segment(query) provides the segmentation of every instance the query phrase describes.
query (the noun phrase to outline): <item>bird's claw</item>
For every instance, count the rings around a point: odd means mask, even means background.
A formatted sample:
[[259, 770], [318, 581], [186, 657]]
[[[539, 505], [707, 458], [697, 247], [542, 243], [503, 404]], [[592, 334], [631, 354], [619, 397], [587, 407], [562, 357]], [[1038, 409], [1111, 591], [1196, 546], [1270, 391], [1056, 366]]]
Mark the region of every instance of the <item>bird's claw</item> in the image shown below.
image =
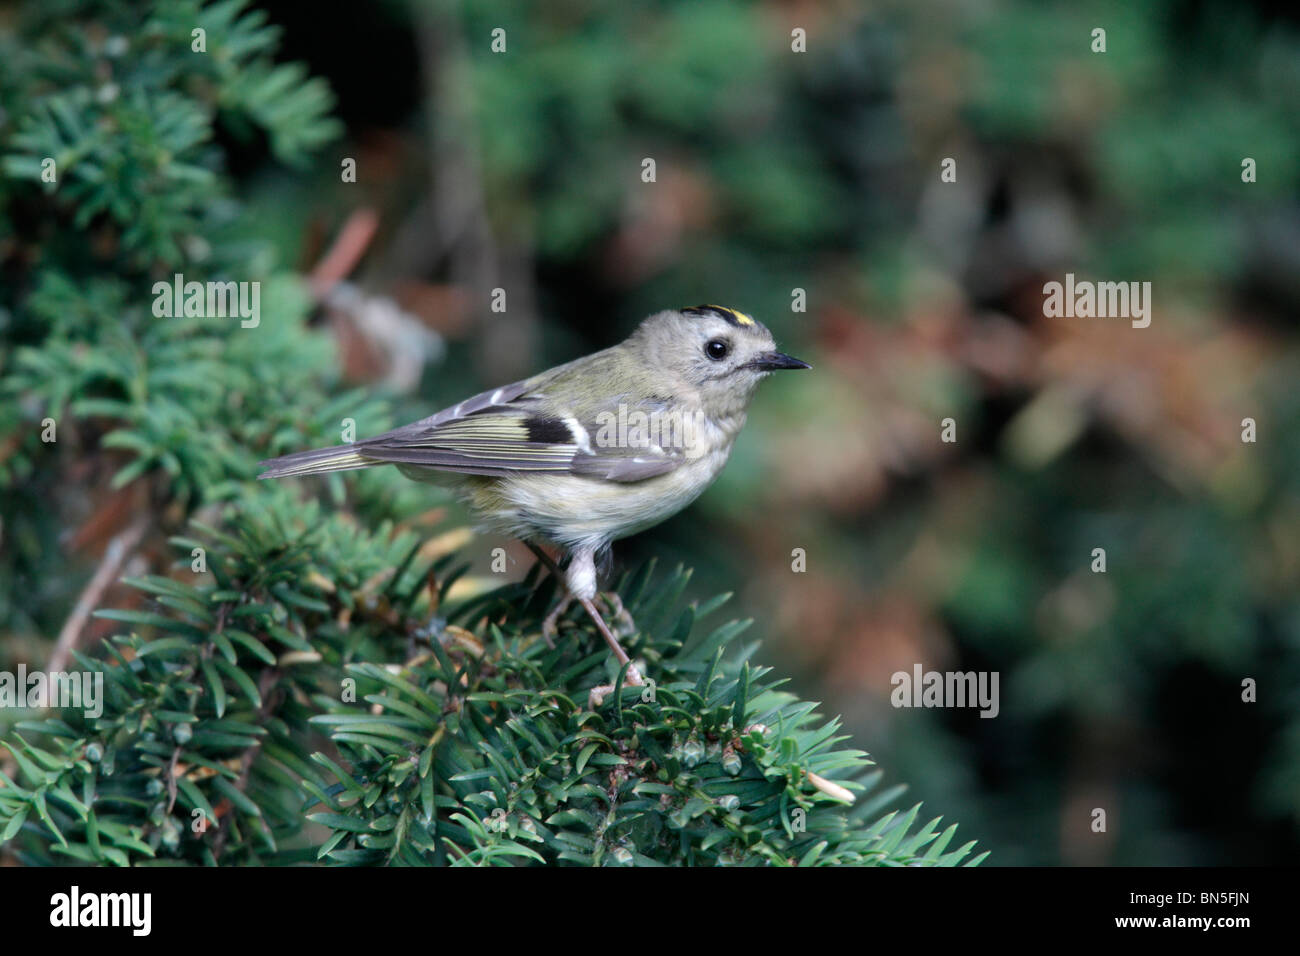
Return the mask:
[[542, 624], [541, 632], [544, 640], [549, 648], [555, 649], [555, 638], [558, 634], [558, 623], [559, 619], [569, 607], [573, 600], [572, 595], [566, 593], [551, 611], [547, 615]]
[[600, 598], [610, 613], [618, 629], [619, 636], [629, 637], [637, 633], [636, 623], [631, 614], [627, 610], [617, 592], [610, 591], [601, 593]]
[[[589, 709], [595, 710], [603, 704], [607, 696], [615, 691], [616, 684], [601, 684], [590, 689], [588, 696]], [[625, 673], [623, 682], [625, 686], [644, 686], [645, 682], [635, 664], [630, 664]]]

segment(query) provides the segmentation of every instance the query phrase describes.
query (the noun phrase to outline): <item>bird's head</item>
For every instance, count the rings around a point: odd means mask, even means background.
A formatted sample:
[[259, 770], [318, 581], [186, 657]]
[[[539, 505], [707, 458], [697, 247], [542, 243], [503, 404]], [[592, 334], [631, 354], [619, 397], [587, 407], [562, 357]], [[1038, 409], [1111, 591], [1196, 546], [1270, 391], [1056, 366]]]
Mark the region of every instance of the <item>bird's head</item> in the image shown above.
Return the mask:
[[695, 389], [706, 411], [722, 415], [732, 411], [743, 411], [759, 382], [775, 370], [811, 368], [807, 363], [778, 351], [772, 333], [763, 325], [744, 313], [715, 304], [659, 312], [644, 320], [628, 342], [644, 363], [671, 374], [680, 384]]

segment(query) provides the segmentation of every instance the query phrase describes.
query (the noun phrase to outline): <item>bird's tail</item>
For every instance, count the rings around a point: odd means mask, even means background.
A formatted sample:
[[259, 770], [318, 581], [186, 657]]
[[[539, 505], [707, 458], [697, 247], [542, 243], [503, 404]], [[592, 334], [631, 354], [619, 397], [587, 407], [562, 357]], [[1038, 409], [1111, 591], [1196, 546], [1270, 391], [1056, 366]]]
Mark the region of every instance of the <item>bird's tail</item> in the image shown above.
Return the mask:
[[304, 451], [260, 462], [259, 464], [264, 470], [257, 478], [262, 479], [321, 474], [330, 472], [359, 469], [386, 463], [365, 457], [351, 444]]

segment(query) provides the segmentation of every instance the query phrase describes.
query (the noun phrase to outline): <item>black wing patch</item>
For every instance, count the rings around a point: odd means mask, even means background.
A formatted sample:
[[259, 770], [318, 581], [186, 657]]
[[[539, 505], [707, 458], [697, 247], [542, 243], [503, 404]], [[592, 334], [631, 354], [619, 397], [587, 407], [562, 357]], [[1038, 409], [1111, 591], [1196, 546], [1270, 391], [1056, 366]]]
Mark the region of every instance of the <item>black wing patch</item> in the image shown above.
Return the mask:
[[524, 420], [528, 441], [536, 443], [574, 444], [576, 440], [568, 424], [561, 419], [552, 417], [531, 417]]

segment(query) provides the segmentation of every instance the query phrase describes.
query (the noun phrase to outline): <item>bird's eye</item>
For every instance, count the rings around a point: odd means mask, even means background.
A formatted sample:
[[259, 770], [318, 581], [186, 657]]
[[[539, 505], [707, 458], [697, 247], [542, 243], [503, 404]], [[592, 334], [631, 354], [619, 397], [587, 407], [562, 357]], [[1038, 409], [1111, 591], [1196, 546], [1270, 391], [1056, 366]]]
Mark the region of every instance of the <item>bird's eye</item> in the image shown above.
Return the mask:
[[729, 351], [729, 345], [723, 340], [714, 339], [709, 341], [705, 347], [705, 353], [710, 360], [718, 361], [726, 357]]

